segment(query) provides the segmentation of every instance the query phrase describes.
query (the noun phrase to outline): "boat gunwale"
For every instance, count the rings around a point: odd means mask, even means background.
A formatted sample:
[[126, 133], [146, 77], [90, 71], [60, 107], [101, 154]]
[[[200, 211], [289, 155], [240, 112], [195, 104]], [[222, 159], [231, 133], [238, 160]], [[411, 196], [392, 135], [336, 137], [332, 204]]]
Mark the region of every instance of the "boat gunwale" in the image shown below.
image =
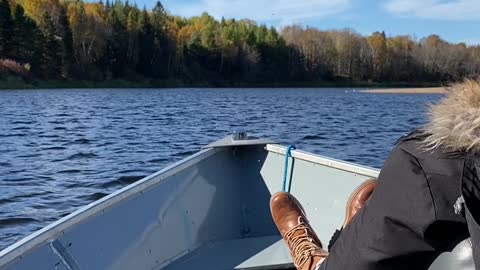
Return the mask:
[[[324, 156], [315, 154], [300, 150], [292, 150], [291, 155], [293, 158], [302, 160], [316, 164], [326, 166], [328, 167], [345, 171], [374, 178], [378, 178], [380, 171], [379, 169], [367, 166], [361, 165]], [[287, 147], [276, 144], [268, 144], [265, 149], [270, 152], [282, 155], [286, 155]]]
[[140, 180], [110, 194], [85, 206], [29, 235], [0, 251], [0, 268], [6, 265], [22, 255], [47, 241], [52, 240], [62, 233], [66, 230], [109, 208], [146, 190], [168, 178], [189, 167], [208, 158], [222, 149], [213, 148], [200, 150], [200, 151], [184, 159], [174, 163]]

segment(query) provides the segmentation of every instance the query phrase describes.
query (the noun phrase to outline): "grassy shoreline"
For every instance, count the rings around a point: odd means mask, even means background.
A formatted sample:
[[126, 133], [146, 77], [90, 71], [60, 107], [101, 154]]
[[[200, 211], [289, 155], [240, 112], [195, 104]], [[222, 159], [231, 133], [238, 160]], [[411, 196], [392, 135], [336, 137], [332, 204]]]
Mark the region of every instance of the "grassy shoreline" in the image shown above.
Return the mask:
[[413, 88], [438, 87], [439, 83], [413, 83], [395, 82], [381, 83], [362, 81], [328, 81], [306, 82], [265, 82], [259, 83], [243, 82], [226, 82], [220, 81], [210, 82], [206, 81], [192, 82], [191, 83], [178, 80], [162, 80], [142, 79], [132, 80], [118, 79], [103, 81], [84, 81], [62, 80], [49, 81], [41, 80], [24, 80], [18, 77], [7, 77], [0, 80], [0, 89], [52, 89], [50, 88], [59, 89], [98, 88], [102, 89], [109, 88], [184, 88], [192, 87], [199, 88], [290, 88], [319, 88], [323, 87], [334, 88], [352, 87], [361, 88]]

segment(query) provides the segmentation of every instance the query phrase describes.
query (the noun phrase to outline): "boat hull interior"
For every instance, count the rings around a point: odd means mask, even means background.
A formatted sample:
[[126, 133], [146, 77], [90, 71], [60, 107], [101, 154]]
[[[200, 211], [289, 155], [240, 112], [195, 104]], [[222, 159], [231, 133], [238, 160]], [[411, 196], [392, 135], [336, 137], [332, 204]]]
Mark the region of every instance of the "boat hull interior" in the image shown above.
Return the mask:
[[[85, 207], [54, 223], [0, 252], [0, 270], [50, 269], [67, 270], [100, 269], [104, 270], [159, 269], [173, 270], [188, 269], [293, 269], [292, 263], [287, 250], [270, 217], [269, 202], [271, 194], [282, 190], [286, 147], [259, 141], [235, 144], [232, 139], [232, 143], [221, 143], [210, 146], [183, 160]], [[349, 194], [362, 182], [378, 176], [379, 170], [327, 158], [295, 150], [290, 159], [287, 178], [289, 190], [302, 202], [311, 223], [323, 243], [328, 243], [332, 234], [342, 223]], [[445, 253], [429, 268], [434, 270], [459, 269], [474, 269], [469, 242], [463, 242], [451, 253]]]

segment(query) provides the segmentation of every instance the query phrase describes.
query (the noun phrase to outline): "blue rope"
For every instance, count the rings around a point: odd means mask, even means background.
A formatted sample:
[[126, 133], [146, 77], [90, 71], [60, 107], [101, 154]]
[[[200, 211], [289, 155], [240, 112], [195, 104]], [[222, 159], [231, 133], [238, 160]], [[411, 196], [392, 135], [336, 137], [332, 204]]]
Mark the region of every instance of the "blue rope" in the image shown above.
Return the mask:
[[287, 182], [288, 166], [289, 156], [291, 156], [291, 151], [297, 148], [293, 145], [289, 145], [286, 151], [285, 158], [285, 162], [283, 179], [283, 183], [282, 188], [283, 192], [287, 192]]

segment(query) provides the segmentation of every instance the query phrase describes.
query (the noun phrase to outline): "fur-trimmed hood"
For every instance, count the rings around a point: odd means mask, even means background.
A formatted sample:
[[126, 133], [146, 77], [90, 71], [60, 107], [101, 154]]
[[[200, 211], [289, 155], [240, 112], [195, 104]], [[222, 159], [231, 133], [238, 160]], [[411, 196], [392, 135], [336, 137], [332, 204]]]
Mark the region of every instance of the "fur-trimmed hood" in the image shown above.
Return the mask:
[[443, 148], [450, 151], [472, 151], [480, 153], [480, 80], [467, 80], [462, 83], [454, 84], [446, 88], [447, 93], [446, 97], [437, 104], [431, 105], [429, 109], [429, 121], [422, 131], [425, 135], [424, 144], [428, 149]]

